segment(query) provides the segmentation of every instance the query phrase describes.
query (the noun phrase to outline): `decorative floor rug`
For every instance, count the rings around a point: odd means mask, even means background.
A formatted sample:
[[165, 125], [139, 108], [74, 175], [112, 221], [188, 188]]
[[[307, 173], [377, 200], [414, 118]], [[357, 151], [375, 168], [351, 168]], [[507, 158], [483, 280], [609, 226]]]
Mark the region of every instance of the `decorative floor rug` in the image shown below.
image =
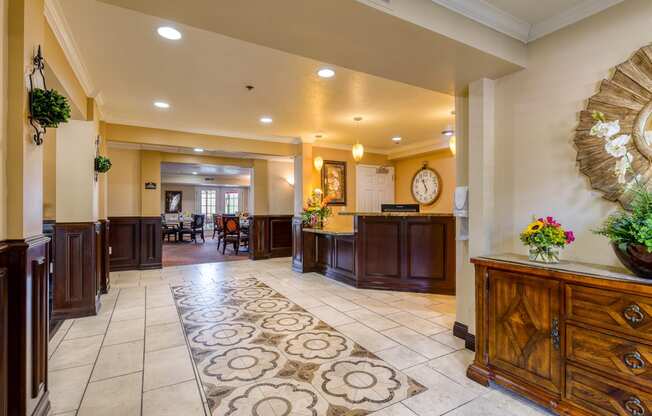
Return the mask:
[[365, 415], [425, 391], [425, 387], [405, 375], [255, 278], [244, 276], [189, 283], [172, 288], [192, 354], [210, 410], [214, 416], [296, 416], [300, 415], [321, 416]]

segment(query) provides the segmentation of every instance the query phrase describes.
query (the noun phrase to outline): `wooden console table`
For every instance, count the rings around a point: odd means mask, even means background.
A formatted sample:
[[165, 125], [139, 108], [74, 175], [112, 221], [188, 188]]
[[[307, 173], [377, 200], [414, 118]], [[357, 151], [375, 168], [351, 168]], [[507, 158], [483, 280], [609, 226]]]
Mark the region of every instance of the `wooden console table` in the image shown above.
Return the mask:
[[468, 377], [484, 385], [492, 381], [531, 399], [561, 415], [621, 415], [644, 416], [652, 413], [652, 281], [625, 274], [614, 268], [578, 263], [564, 262], [554, 265], [545, 265], [529, 262], [525, 256], [501, 255], [473, 259], [476, 269], [476, 356], [467, 373]]

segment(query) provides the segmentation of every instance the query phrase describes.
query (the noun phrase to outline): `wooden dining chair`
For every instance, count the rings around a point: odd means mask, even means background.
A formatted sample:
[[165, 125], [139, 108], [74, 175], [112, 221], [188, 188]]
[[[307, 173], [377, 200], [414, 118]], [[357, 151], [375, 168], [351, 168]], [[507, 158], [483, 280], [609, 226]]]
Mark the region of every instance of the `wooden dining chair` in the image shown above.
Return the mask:
[[228, 243], [233, 243], [235, 255], [239, 254], [239, 249], [241, 242], [248, 241], [248, 235], [241, 230], [239, 217], [235, 216], [229, 216], [227, 217], [223, 217], [224, 225], [224, 238], [223, 236], [224, 244], [222, 250], [222, 254], [225, 254], [226, 247]]
[[183, 235], [188, 234], [191, 236], [191, 240], [197, 243], [197, 235], [201, 236], [203, 242], [205, 242], [204, 232], [204, 228], [205, 216], [204, 214], [192, 215], [192, 221], [188, 227], [184, 227], [180, 229], [179, 234], [180, 240], [183, 240]]
[[212, 238], [215, 239], [216, 235], [218, 240], [217, 243], [217, 250], [219, 250], [220, 244], [223, 239], [224, 235], [224, 223], [223, 216], [220, 214], [214, 214], [214, 227], [213, 234]]

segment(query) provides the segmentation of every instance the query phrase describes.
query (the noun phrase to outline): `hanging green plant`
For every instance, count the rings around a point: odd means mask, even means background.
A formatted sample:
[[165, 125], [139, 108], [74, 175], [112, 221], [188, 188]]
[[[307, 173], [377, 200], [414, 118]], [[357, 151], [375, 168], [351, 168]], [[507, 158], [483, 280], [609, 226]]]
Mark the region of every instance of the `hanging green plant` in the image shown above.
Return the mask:
[[99, 173], [105, 173], [109, 171], [112, 165], [112, 164], [109, 158], [102, 156], [96, 156], [95, 161], [95, 171]]
[[71, 113], [71, 109], [66, 97], [62, 95], [55, 90], [51, 89], [34, 88], [30, 94], [31, 117], [39, 123], [42, 127], [51, 128], [56, 128], [60, 123], [64, 123], [69, 120]]

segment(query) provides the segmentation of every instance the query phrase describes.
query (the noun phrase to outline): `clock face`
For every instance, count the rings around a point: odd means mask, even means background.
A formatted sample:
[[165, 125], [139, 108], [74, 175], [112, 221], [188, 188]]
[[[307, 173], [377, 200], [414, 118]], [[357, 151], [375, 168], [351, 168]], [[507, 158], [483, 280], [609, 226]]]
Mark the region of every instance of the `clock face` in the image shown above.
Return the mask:
[[440, 179], [438, 175], [434, 170], [428, 168], [424, 168], [415, 174], [412, 183], [412, 193], [415, 200], [421, 204], [428, 205], [434, 203], [439, 196], [441, 187]]

